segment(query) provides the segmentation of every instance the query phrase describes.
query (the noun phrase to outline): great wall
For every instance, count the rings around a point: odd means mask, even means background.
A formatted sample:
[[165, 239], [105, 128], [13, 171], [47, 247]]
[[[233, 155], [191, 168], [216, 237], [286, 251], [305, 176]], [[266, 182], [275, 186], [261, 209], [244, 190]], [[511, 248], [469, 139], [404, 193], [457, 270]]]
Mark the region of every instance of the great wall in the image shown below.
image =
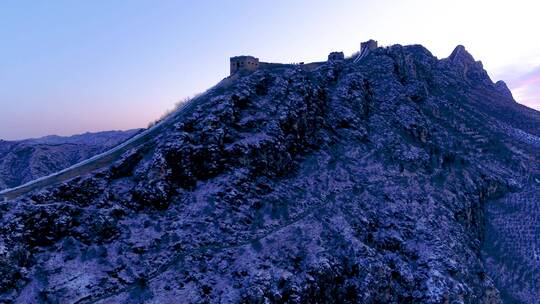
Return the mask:
[[[108, 151], [55, 173], [37, 179], [16, 187], [0, 191], [0, 200], [14, 199], [25, 194], [39, 189], [66, 181], [73, 178], [107, 166], [108, 165], [121, 157], [123, 153], [146, 142], [153, 135], [163, 129], [169, 119], [165, 119], [156, 125], [150, 128]], [[237, 73], [247, 73], [266, 68], [287, 67], [293, 65], [291, 64], [260, 62], [257, 57], [249, 56], [236, 56], [230, 58], [230, 74], [231, 76]], [[328, 61], [316, 62], [304, 64], [303, 62], [296, 64], [306, 69], [313, 69], [327, 62], [345, 60], [344, 52], [331, 52], [328, 57]], [[356, 63], [368, 54], [368, 52], [378, 47], [377, 41], [370, 40], [362, 43], [361, 42], [359, 54], [350, 58]], [[178, 108], [169, 118], [173, 116], [179, 115], [193, 107], [195, 100]]]
[[[239, 72], [243, 73], [247, 73], [262, 69], [284, 66], [289, 66], [293, 64], [261, 62], [260, 59], [250, 55], [242, 55], [238, 56], [230, 57], [230, 75], [233, 75]], [[372, 39], [360, 44], [360, 51], [356, 54], [352, 56], [351, 60], [355, 63], [359, 62], [363, 58], [371, 51], [378, 47], [378, 42]], [[319, 66], [327, 62], [331, 62], [345, 60], [345, 57], [343, 52], [334, 51], [329, 54], [327, 61], [309, 63], [305, 64], [302, 62], [296, 64], [308, 70]]]

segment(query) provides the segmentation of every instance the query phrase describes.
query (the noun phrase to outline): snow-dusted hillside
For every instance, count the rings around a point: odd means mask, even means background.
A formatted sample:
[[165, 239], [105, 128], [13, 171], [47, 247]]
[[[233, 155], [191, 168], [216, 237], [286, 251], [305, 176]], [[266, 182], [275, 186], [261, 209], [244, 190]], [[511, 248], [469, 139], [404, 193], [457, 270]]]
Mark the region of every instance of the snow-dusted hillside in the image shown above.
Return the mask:
[[249, 74], [238, 74], [193, 101], [189, 109], [173, 116], [144, 143], [126, 152], [121, 158], [96, 171], [0, 204], [0, 301], [19, 303], [490, 303], [512, 302], [535, 303], [540, 296], [540, 260], [529, 256], [532, 248], [540, 248], [536, 230], [540, 221], [537, 196], [540, 180], [540, 152], [534, 141], [540, 134], [540, 113], [516, 104], [502, 83], [493, 83], [482, 66], [461, 45], [446, 59], [437, 59], [423, 46], [395, 46], [374, 49], [357, 63], [347, 60], [314, 65], [278, 65]]
[[127, 131], [110, 131], [94, 133], [87, 133], [68, 137], [54, 136], [48, 136], [40, 138], [17, 141], [0, 141], [0, 189], [11, 188], [60, 170], [107, 150], [124, 141], [138, 132], [140, 130], [136, 129]]

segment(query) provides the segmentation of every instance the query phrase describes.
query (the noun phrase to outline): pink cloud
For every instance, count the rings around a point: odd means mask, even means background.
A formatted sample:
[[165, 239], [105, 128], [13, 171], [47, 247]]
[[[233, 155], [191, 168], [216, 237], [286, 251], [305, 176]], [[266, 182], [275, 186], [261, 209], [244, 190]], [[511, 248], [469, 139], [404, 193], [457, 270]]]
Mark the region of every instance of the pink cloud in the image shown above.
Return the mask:
[[528, 72], [522, 75], [508, 74], [502, 77], [507, 83], [513, 94], [516, 101], [527, 106], [535, 109], [540, 110], [540, 67], [535, 67]]
[[533, 75], [529, 78], [521, 79], [520, 81], [515, 84], [519, 87], [528, 86], [538, 83], [540, 83], [540, 75]]

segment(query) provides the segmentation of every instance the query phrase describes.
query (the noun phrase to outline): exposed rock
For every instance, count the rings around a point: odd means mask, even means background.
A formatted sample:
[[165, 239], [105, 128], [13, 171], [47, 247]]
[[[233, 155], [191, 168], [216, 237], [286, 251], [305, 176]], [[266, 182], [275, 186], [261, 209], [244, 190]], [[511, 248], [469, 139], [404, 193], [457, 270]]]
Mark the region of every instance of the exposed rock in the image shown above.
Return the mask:
[[502, 95], [506, 97], [507, 100], [509, 100], [513, 101], [514, 99], [512, 94], [510, 90], [504, 81], [500, 80], [495, 83], [495, 87]]
[[[487, 269], [481, 256], [484, 240], [485, 208], [492, 202], [529, 186], [533, 176], [539, 177], [539, 148], [516, 138], [509, 128], [522, 129], [532, 136], [540, 136], [540, 113], [523, 111], [517, 104], [496, 101], [508, 97], [495, 87], [479, 63], [460, 46], [446, 59], [438, 60], [422, 46], [396, 46], [374, 49], [357, 65], [348, 60], [328, 63], [312, 71], [294, 67], [259, 70], [226, 83], [194, 100], [196, 108], [173, 119], [166, 129], [141, 147], [131, 150], [109, 168], [0, 205], [0, 240], [1, 300], [8, 302], [140, 303], [314, 303], [498, 303], [519, 293], [521, 302], [533, 303], [537, 292], [525, 284], [519, 290], [497, 275], [499, 264]], [[526, 274], [537, 280], [540, 274], [533, 270]], [[527, 260], [531, 270], [536, 262]]]

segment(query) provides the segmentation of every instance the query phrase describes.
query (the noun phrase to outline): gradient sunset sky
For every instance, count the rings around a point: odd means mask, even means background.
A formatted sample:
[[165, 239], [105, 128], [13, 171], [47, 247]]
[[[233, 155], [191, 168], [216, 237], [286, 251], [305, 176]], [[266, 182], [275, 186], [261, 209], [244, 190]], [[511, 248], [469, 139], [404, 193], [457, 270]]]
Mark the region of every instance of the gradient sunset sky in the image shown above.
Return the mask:
[[45, 1], [8, 0], [0, 2], [0, 139], [19, 139], [53, 134], [66, 135], [92, 131], [145, 127], [179, 100], [205, 90], [229, 74], [229, 56], [249, 54], [271, 62], [305, 62], [325, 60], [330, 51], [344, 51], [347, 55], [359, 50], [359, 42], [373, 38], [383, 45], [400, 44], [422, 44], [439, 58], [447, 57], [457, 44], [463, 44], [477, 60], [481, 60], [494, 81], [505, 79], [518, 102], [540, 110], [540, 39], [537, 32], [540, 27], [540, 4], [536, 1], [429, 1], [425, 0], [323, 1], [308, 0], [246, 1], [109, 1]]

